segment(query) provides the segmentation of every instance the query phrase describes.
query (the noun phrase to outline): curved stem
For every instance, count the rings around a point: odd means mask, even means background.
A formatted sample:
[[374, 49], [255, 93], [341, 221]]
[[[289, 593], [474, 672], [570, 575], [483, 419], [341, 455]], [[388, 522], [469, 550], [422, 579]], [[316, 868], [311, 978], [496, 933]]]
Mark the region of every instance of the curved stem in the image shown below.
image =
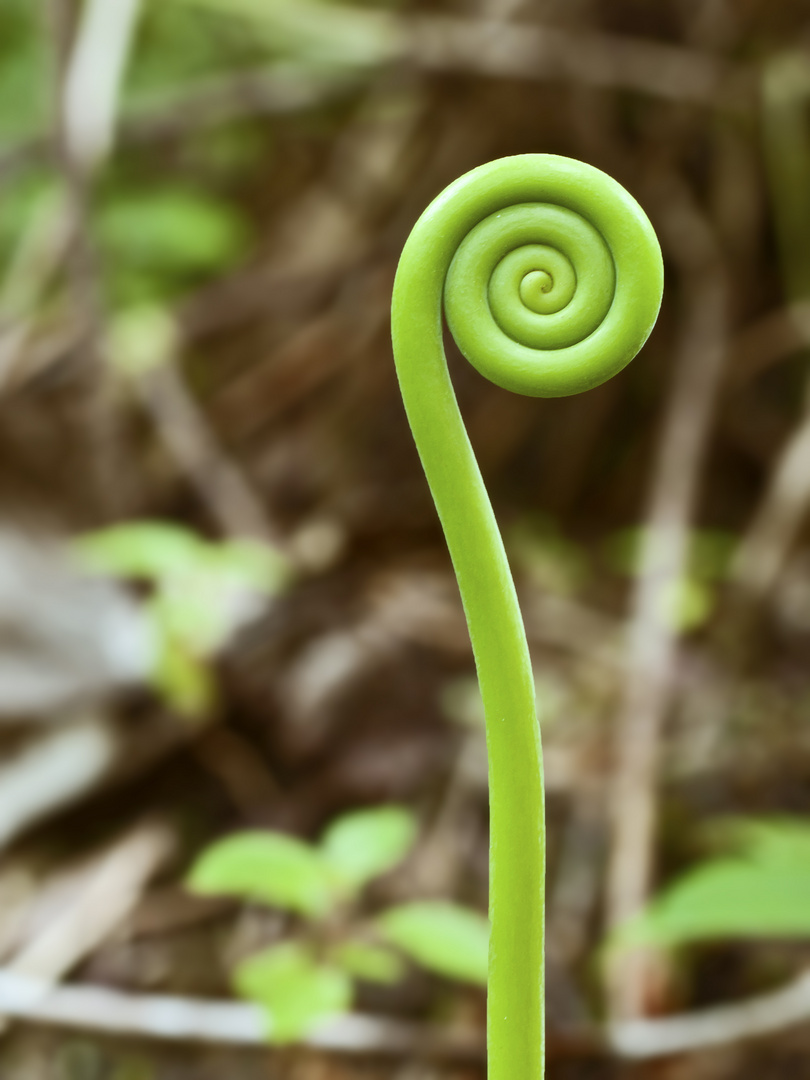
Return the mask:
[[[485, 218], [495, 233], [495, 266], [513, 246], [511, 234], [503, 244], [505, 208], [553, 204], [596, 221], [597, 230], [613, 257], [604, 321], [609, 348], [592, 348], [602, 329], [585, 332], [585, 349], [576, 340], [532, 353], [540, 358], [538, 371], [530, 371], [529, 346], [502, 341], [483, 358], [475, 354], [476, 339], [485, 337], [477, 328], [464, 351], [468, 358], [500, 384], [551, 397], [595, 385], [624, 365], [643, 343], [657, 315], [661, 289], [660, 253], [649, 223], [630, 196], [604, 174], [580, 163], [545, 155], [529, 155], [492, 162], [459, 179], [435, 200], [418, 221], [405, 245], [396, 277], [392, 306], [392, 334], [399, 381], [410, 425], [447, 539], [467, 619], [486, 716], [490, 793], [490, 961], [488, 991], [489, 1080], [540, 1080], [544, 1065], [544, 894], [545, 838], [542, 757], [531, 662], [515, 590], [499, 530], [455, 398], [442, 345], [442, 300], [450, 267], [462, 242]], [[454, 302], [453, 331], [459, 340], [465, 305], [478, 319], [482, 297], [461, 282]], [[556, 233], [556, 218], [529, 241], [531, 276], [548, 268], [531, 262]], [[642, 235], [643, 258], [637, 242], [628, 259], [627, 224], [630, 219]], [[648, 296], [644, 312], [626, 301], [628, 287]], [[616, 202], [608, 214], [603, 207], [605, 189]], [[483, 257], [478, 247], [472, 264], [475, 274]], [[641, 278], [653, 276], [645, 292]]]

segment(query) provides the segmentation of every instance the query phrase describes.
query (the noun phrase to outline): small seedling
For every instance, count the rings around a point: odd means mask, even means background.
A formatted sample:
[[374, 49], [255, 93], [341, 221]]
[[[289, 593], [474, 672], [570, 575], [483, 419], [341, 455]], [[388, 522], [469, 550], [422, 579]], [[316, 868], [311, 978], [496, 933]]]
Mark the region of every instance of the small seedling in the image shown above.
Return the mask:
[[299, 933], [237, 964], [233, 977], [236, 992], [260, 1004], [266, 1015], [268, 1038], [275, 1043], [295, 1042], [325, 1020], [351, 1008], [355, 980], [381, 984], [394, 984], [405, 975], [403, 955], [428, 970], [452, 979], [484, 985], [486, 980], [489, 927], [484, 915], [448, 902], [413, 902], [387, 908], [365, 925], [357, 918], [357, 905], [366, 886], [404, 860], [416, 838], [416, 821], [404, 807], [385, 806], [348, 813], [334, 820], [316, 845], [273, 831], [239, 833], [217, 843], [204, 852], [190, 872], [188, 886], [202, 895], [227, 895], [286, 911], [299, 918]]
[[450, 550], [468, 622], [486, 716], [490, 791], [490, 913], [492, 925], [488, 985], [488, 1067], [490, 1080], [539, 1080], [544, 1070], [544, 976], [543, 971], [545, 840], [542, 762], [531, 665], [516, 594], [498, 527], [455, 399], [442, 344], [442, 306], [459, 349], [480, 373], [505, 389], [540, 397], [564, 396], [593, 388], [621, 370], [642, 347], [657, 317], [664, 282], [661, 254], [653, 229], [638, 204], [618, 183], [590, 165], [551, 155], [524, 155], [492, 161], [461, 177], [436, 198], [416, 223], [404, 248], [396, 276], [392, 306], [392, 334], [398, 376], [408, 418]]
[[267, 597], [281, 590], [291, 575], [284, 557], [267, 546], [244, 540], [210, 542], [181, 527], [161, 522], [140, 521], [111, 527], [81, 537], [74, 542], [74, 554], [85, 570], [144, 583], [151, 589], [144, 608], [154, 639], [153, 685], [175, 709], [188, 715], [200, 714], [210, 706], [214, 692], [208, 665], [239, 625], [256, 615]]

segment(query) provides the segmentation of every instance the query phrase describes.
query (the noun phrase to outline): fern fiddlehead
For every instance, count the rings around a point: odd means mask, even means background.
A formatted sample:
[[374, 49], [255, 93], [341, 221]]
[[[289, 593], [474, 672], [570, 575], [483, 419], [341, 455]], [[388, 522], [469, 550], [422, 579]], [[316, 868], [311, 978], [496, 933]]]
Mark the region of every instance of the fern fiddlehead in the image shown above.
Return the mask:
[[532, 672], [522, 620], [502, 541], [455, 398], [442, 345], [442, 301], [453, 337], [469, 362], [499, 386], [533, 396], [559, 397], [593, 388], [622, 369], [643, 345], [657, 317], [663, 285], [662, 255], [650, 223], [634, 199], [611, 177], [581, 162], [550, 155], [524, 155], [495, 160], [459, 178], [434, 200], [415, 225], [401, 255], [392, 299], [392, 333], [398, 377], [408, 418], [446, 537], [464, 604], [486, 716], [490, 793], [490, 904], [491, 930], [487, 1028], [489, 1080], [540, 1080], [544, 1066], [544, 897], [545, 841], [542, 759]]

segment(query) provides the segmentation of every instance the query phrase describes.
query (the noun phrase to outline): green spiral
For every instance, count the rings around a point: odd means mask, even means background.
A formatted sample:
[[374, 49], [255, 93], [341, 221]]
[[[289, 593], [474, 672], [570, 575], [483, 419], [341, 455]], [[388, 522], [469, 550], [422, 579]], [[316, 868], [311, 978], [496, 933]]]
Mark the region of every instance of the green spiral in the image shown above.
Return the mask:
[[457, 405], [442, 346], [442, 299], [451, 331], [464, 356], [484, 375], [501, 387], [534, 396], [559, 397], [593, 388], [623, 368], [641, 348], [657, 318], [663, 283], [662, 256], [652, 227], [636, 201], [611, 177], [581, 162], [550, 155], [522, 155], [489, 162], [458, 179], [434, 200], [414, 226], [400, 259], [392, 299], [392, 334], [398, 376], [408, 418], [447, 540], [467, 618], [486, 715], [490, 794], [490, 963], [488, 987], [488, 1070], [490, 1080], [538, 1080], [543, 1074], [543, 971], [545, 834], [541, 752], [531, 665], [516, 594], [500, 535]]

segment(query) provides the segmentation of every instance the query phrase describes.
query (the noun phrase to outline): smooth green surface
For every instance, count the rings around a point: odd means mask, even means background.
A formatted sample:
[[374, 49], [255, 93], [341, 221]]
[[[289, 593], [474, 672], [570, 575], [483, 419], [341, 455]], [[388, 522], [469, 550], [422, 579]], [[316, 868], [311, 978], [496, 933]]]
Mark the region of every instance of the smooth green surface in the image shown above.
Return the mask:
[[[409, 421], [448, 542], [467, 617], [486, 715], [489, 762], [491, 851], [488, 1046], [490, 1080], [539, 1080], [544, 1066], [544, 982], [543, 969], [545, 840], [541, 750], [531, 666], [519, 607], [499, 531], [455, 399], [442, 346], [442, 300], [445, 295], [448, 322], [461, 351], [478, 370], [502, 387], [535, 396], [561, 396], [593, 388], [623, 368], [643, 345], [657, 317], [663, 282], [661, 254], [653, 230], [635, 200], [609, 176], [580, 162], [549, 155], [525, 155], [491, 161], [453, 182], [423, 213], [405, 245], [395, 281], [392, 310], [392, 333], [398, 376]], [[553, 259], [545, 262], [540, 248], [553, 248]]]

